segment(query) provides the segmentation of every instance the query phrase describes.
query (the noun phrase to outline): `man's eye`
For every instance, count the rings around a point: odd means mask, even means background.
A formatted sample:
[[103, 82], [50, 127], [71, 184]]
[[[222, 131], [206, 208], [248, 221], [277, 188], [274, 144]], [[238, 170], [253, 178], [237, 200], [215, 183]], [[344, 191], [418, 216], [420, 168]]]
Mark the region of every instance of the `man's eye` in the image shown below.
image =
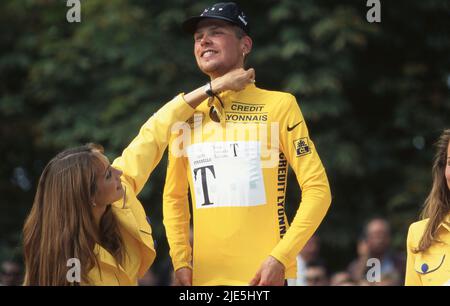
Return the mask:
[[106, 176], [107, 179], [111, 178], [111, 171], [108, 171], [107, 175]]

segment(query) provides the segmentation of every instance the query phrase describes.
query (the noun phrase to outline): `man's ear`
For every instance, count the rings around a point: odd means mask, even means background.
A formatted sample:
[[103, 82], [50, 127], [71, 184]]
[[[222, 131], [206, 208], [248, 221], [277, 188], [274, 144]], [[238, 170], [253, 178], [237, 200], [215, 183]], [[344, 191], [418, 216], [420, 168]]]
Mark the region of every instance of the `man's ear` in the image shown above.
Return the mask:
[[248, 36], [247, 35], [241, 38], [241, 44], [242, 52], [246, 54], [249, 54], [251, 52], [252, 48], [252, 39]]

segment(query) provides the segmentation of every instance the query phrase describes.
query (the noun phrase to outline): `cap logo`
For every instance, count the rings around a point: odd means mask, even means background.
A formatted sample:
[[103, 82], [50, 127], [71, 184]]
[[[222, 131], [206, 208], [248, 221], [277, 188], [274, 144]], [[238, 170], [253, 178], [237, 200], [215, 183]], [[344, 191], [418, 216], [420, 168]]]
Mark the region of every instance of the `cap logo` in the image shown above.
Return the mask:
[[247, 24], [247, 22], [243, 17], [239, 15], [238, 17], [241, 22], [246, 26]]

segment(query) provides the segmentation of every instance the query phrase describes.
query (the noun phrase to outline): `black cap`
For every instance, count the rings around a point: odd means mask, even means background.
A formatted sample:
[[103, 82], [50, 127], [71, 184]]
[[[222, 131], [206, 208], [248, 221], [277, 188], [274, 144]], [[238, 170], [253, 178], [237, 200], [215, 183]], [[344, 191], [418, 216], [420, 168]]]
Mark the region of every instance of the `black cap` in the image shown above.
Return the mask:
[[184, 21], [182, 25], [184, 31], [191, 34], [195, 32], [198, 22], [203, 19], [208, 18], [218, 19], [222, 20], [227, 21], [243, 29], [248, 36], [250, 32], [250, 29], [248, 19], [244, 13], [236, 3], [232, 2], [228, 2], [224, 3], [217, 3], [210, 7], [205, 9], [202, 13], [198, 16], [191, 17]]

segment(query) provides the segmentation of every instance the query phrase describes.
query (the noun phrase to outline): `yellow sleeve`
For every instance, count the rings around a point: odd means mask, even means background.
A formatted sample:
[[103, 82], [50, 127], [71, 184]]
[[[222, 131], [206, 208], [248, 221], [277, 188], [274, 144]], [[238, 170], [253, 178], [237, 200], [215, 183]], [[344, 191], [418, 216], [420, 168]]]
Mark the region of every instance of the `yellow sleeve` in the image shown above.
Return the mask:
[[121, 156], [115, 159], [112, 166], [123, 171], [122, 179], [136, 195], [141, 191], [148, 178], [153, 170], [160, 161], [169, 141], [172, 125], [177, 122], [184, 122], [193, 115], [194, 109], [185, 102], [183, 94], [179, 94], [155, 113], [141, 128], [139, 133], [123, 152]]
[[415, 259], [415, 254], [411, 251], [418, 245], [414, 245], [415, 238], [414, 235], [413, 225], [411, 225], [408, 232], [407, 239], [407, 246], [406, 244], [407, 252], [406, 274], [405, 277], [405, 286], [422, 286], [422, 283], [420, 278], [414, 267]]
[[[168, 166], [166, 175], [166, 179], [163, 196], [163, 220], [170, 249], [170, 253], [175, 271], [186, 266], [192, 268], [192, 249], [189, 240], [190, 213], [189, 209], [188, 194], [187, 162], [185, 157], [178, 157], [174, 155], [172, 146], [169, 146], [168, 159]], [[177, 135], [172, 136], [177, 138]]]
[[302, 199], [298, 210], [289, 229], [284, 236], [270, 254], [282, 263], [286, 267], [295, 260], [297, 255], [316, 230], [324, 218], [331, 203], [331, 194], [329, 185], [325, 170], [313, 143], [309, 137], [307, 126], [296, 100], [292, 95], [288, 94], [286, 98], [280, 106], [278, 115], [279, 121], [279, 133], [281, 149], [294, 172], [302, 192]]

